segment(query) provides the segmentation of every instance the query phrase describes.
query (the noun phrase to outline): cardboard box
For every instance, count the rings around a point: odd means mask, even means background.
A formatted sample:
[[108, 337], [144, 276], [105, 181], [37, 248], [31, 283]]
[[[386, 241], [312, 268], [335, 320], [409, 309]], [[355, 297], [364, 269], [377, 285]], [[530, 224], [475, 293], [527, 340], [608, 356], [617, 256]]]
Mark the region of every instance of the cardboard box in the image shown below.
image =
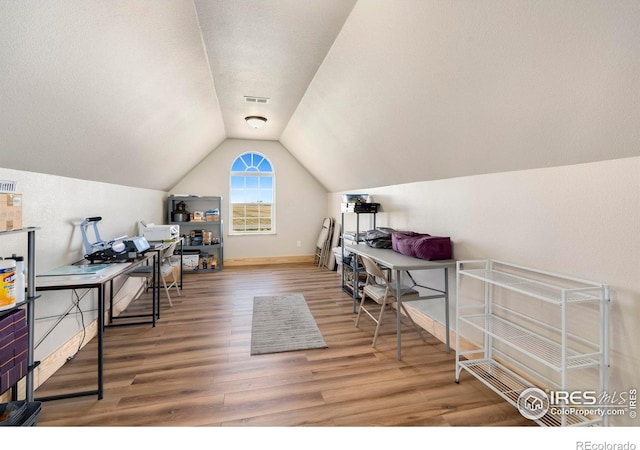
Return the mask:
[[22, 222], [22, 194], [14, 194], [0, 193], [0, 231], [6, 231], [20, 229], [23, 227]]

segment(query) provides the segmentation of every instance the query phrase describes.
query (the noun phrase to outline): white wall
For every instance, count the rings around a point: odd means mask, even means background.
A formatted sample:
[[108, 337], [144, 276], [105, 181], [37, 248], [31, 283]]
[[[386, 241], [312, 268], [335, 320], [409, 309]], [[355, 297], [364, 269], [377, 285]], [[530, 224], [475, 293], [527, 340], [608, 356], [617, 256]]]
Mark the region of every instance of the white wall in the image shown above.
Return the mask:
[[[611, 350], [610, 389], [620, 391], [640, 387], [640, 349], [637, 344], [640, 340], [640, 157], [585, 164], [474, 176], [350, 191], [369, 193], [375, 202], [381, 203], [383, 212], [377, 215], [377, 225], [452, 237], [455, 259], [492, 258], [608, 284], [611, 288]], [[340, 217], [340, 193], [330, 194], [329, 212], [336, 218]], [[614, 424], [639, 425], [627, 417], [613, 420]], [[354, 229], [353, 221], [344, 229]]]
[[[326, 210], [327, 200], [326, 191], [291, 155], [279, 142], [229, 139], [218, 147], [170, 191], [174, 194], [219, 195], [223, 196], [224, 232], [224, 258], [229, 259], [313, 255], [315, 251], [315, 246]], [[272, 162], [276, 179], [276, 234], [248, 236], [229, 236], [229, 171], [234, 160], [244, 152], [257, 152], [266, 156]], [[297, 247], [297, 241], [301, 241], [301, 247]]]
[[[36, 234], [36, 274], [82, 259], [84, 254], [80, 229], [77, 225], [86, 217], [99, 216], [103, 218], [98, 227], [101, 237], [106, 240], [124, 235], [133, 236], [137, 234], [137, 220], [162, 223], [165, 192], [109, 184], [0, 168], [0, 179], [17, 181], [17, 193], [23, 194], [23, 227], [40, 227]], [[52, 330], [53, 323], [71, 306], [74, 297], [71, 291], [43, 292], [35, 307], [35, 341], [38, 345], [35, 351], [36, 360], [44, 359], [65, 343], [81, 329], [82, 323], [75, 311]], [[7, 256], [13, 253], [26, 255], [26, 234], [4, 235], [0, 241], [0, 256]], [[84, 322], [87, 326], [96, 319], [97, 297], [93, 293], [83, 299], [80, 304], [84, 314]], [[91, 243], [96, 240], [90, 227], [88, 236]]]

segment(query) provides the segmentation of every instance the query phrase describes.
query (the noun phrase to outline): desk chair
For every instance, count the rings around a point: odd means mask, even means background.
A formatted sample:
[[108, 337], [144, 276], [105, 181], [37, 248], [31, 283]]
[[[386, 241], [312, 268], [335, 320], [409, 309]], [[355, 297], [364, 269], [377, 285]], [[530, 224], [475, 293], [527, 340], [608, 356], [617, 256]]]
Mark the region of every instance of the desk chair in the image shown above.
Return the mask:
[[[362, 296], [358, 310], [355, 326], [358, 327], [362, 312], [364, 312], [376, 323], [376, 327], [371, 347], [375, 347], [384, 312], [387, 306], [393, 306], [396, 301], [396, 289], [393, 283], [389, 281], [388, 277], [373, 259], [364, 255], [358, 255], [365, 268], [367, 276], [362, 292]], [[370, 307], [365, 305], [365, 300], [368, 297], [381, 306], [376, 317]], [[415, 323], [402, 303], [401, 308], [423, 340], [425, 339], [420, 329]], [[407, 288], [402, 293], [402, 298], [412, 297], [416, 298], [419, 294], [415, 289]], [[398, 311], [396, 306], [396, 314], [402, 314]]]
[[[169, 275], [173, 275], [173, 267], [171, 263], [171, 256], [172, 258], [176, 245], [175, 241], [161, 251], [160, 258], [160, 276], [171, 307], [173, 306], [169, 291], [170, 288], [175, 286], [177, 292], [179, 296], [181, 296], [177, 280], [174, 276], [171, 284], [167, 285], [166, 279]], [[145, 278], [144, 283], [144, 290], [148, 290], [149, 286], [149, 281], [153, 278], [155, 268], [150, 265], [142, 265], [127, 273], [128, 276], [133, 277], [140, 277]]]

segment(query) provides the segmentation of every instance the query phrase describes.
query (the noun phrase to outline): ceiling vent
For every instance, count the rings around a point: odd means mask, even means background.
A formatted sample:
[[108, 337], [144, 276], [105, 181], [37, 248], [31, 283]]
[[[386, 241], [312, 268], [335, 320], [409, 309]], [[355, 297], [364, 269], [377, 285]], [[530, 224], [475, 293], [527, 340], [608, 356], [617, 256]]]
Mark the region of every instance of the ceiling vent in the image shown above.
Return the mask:
[[265, 97], [261, 97], [245, 96], [244, 98], [246, 103], [261, 104], [265, 104], [269, 103], [270, 99]]

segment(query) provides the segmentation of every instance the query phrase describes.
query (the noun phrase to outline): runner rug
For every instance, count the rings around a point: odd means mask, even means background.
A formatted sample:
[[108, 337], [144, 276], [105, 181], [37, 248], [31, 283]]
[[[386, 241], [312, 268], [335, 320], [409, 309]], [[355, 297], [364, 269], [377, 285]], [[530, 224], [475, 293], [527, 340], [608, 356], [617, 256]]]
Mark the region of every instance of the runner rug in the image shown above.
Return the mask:
[[273, 353], [307, 349], [326, 348], [326, 343], [302, 294], [289, 294], [274, 296], [254, 296], [251, 342], [251, 355]]

